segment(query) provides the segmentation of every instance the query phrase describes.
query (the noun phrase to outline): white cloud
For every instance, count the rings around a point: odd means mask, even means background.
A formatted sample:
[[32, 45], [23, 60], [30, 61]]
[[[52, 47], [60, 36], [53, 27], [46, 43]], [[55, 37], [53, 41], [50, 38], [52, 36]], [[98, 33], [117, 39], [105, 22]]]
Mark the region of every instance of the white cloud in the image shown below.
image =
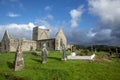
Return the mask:
[[7, 31], [8, 29], [9, 34], [13, 37], [11, 38], [19, 38], [17, 39], [22, 38], [24, 38], [22, 37], [29, 39], [33, 38], [32, 37], [32, 31], [33, 27], [37, 26], [33, 23], [31, 22], [27, 24], [15, 24], [15, 23], [4, 25], [0, 25], [0, 40], [1, 40], [6, 29]]
[[14, 14], [16, 13], [9, 12], [7, 15], [7, 16], [12, 17], [19, 17], [21, 15], [17, 14]]
[[78, 7], [77, 9], [73, 9], [70, 11], [71, 19], [72, 17], [71, 22], [71, 27], [77, 27], [78, 25], [79, 19], [80, 21], [81, 16], [83, 13], [83, 6]]
[[[37, 26], [38, 25], [33, 24], [35, 23], [30, 22], [27, 24], [21, 24], [11, 23], [13, 24], [0, 25], [0, 41], [2, 39], [4, 34], [5, 30], [8, 30], [9, 34], [10, 34], [11, 38], [15, 39], [19, 39], [23, 38], [30, 39], [31, 41], [32, 37], [32, 32], [33, 28]], [[51, 27], [51, 26], [47, 21], [40, 19], [36, 21], [39, 21], [36, 23], [39, 23], [39, 26], [37, 27], [44, 29], [50, 29], [50, 32], [52, 29], [51, 35], [53, 38], [53, 34], [57, 33], [56, 32], [55, 30], [57, 29], [55, 27]]]
[[42, 25], [43, 26], [38, 26], [38, 27], [43, 29], [47, 29], [46, 26]]
[[96, 44], [103, 44], [116, 45], [120, 45], [119, 41], [120, 39], [120, 35], [119, 37], [120, 33], [120, 0], [88, 0], [88, 4], [90, 13], [92, 13], [94, 15], [98, 16], [100, 19], [100, 21], [97, 25], [96, 23], [96, 28], [95, 26], [93, 30], [94, 32], [92, 33], [96, 33], [92, 38], [92, 42], [94, 42]]
[[44, 26], [46, 28], [50, 28], [50, 25], [46, 20], [42, 19], [37, 19], [35, 23], [41, 26]]
[[50, 14], [49, 15], [48, 13], [47, 18], [53, 20], [54, 17]]
[[47, 6], [43, 9], [46, 11], [51, 11], [51, 7], [49, 6]]
[[89, 6], [89, 8], [90, 12], [100, 17], [100, 18], [104, 23], [104, 21], [107, 22], [105, 21], [117, 22], [119, 20], [120, 22], [120, 0], [88, 0]]
[[11, 23], [13, 24], [4, 25], [6, 29], [13, 30], [13, 29], [18, 30], [32, 30], [33, 26], [34, 27], [36, 26], [32, 23], [24, 24], [19, 24]]
[[33, 27], [37, 26], [35, 25], [31, 22], [30, 23], [29, 21], [28, 26], [29, 29], [33, 29]]

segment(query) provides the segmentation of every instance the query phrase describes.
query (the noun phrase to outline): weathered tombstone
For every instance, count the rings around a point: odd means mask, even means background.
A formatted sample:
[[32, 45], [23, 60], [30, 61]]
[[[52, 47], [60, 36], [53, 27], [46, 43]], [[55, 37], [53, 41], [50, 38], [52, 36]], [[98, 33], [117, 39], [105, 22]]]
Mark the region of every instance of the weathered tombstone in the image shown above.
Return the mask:
[[109, 49], [109, 56], [112, 56], [112, 52], [110, 48]]
[[0, 48], [0, 56], [1, 54], [1, 46]]
[[116, 49], [116, 53], [118, 56], [119, 59], [120, 57], [120, 52], [119, 54], [117, 47]]
[[42, 55], [41, 53], [42, 59], [42, 63], [46, 63], [47, 59], [47, 56], [48, 52], [46, 48], [46, 44], [43, 44]]
[[1, 46], [0, 48], [0, 56], [1, 54]]
[[72, 46], [71, 54], [72, 56], [76, 56], [76, 47], [74, 46]]
[[30, 51], [34, 50], [33, 49], [33, 46], [30, 46]]
[[23, 42], [19, 41], [18, 44], [18, 45], [15, 56], [14, 65], [14, 69], [15, 71], [19, 71], [19, 70], [23, 69], [24, 65], [24, 60], [22, 52], [22, 47], [21, 49], [22, 44], [21, 43]]
[[120, 53], [118, 53], [118, 57], [120, 58]]
[[72, 52], [75, 52], [76, 51], [76, 47], [74, 46], [72, 46]]
[[62, 60], [66, 61], [67, 60], [66, 51], [65, 45], [63, 43], [62, 48]]
[[116, 52], [118, 55], [118, 49], [116, 47]]
[[95, 47], [95, 49], [95, 54], [97, 51]]
[[91, 46], [91, 51], [93, 51], [93, 46]]

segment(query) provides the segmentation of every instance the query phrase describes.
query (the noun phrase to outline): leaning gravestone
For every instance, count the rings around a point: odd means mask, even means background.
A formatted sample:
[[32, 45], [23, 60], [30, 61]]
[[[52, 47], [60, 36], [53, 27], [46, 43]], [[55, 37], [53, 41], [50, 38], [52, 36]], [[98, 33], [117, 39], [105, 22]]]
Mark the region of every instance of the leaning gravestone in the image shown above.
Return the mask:
[[42, 63], [46, 63], [47, 59], [47, 56], [48, 52], [46, 48], [46, 44], [43, 44], [42, 55], [41, 53], [42, 59]]
[[23, 43], [19, 41], [18, 44], [17, 50], [15, 56], [14, 65], [14, 69], [15, 71], [19, 71], [19, 70], [23, 69], [24, 65], [24, 60], [22, 52], [21, 44], [22, 45], [21, 43]]

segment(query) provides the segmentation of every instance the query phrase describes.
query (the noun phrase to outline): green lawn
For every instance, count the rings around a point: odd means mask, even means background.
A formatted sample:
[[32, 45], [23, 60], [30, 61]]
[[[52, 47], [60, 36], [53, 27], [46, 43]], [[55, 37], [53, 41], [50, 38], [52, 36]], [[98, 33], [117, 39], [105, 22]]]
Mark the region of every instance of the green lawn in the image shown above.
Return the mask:
[[[52, 51], [48, 53], [47, 63], [45, 64], [41, 64], [41, 57], [39, 56], [34, 55], [29, 52], [24, 52], [24, 55], [25, 65], [24, 69], [20, 71], [14, 72], [13, 67], [14, 53], [4, 53], [0, 55], [0, 80], [120, 80], [120, 59], [118, 58], [109, 58], [107, 61], [106, 59], [104, 60], [101, 58], [105, 55], [104, 54], [103, 52], [96, 53], [97, 55], [95, 61], [76, 60], [68, 60], [64, 62], [65, 61], [61, 61], [61, 53], [60, 55], [59, 51]], [[68, 55], [70, 52], [67, 53], [67, 54]]]

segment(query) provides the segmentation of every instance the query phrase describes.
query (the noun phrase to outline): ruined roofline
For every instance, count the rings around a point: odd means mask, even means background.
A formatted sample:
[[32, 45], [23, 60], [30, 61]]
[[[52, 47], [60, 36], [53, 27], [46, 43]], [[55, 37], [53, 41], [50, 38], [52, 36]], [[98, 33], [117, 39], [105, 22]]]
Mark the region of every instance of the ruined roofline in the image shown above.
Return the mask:
[[56, 33], [55, 38], [58, 36], [58, 33], [59, 35], [61, 31], [65, 37], [65, 34], [62, 28], [59, 28], [58, 32]]
[[5, 32], [9, 39], [11, 38], [8, 32], [8, 30], [5, 30]]
[[56, 37], [62, 29], [63, 28], [59, 28], [56, 34]]

